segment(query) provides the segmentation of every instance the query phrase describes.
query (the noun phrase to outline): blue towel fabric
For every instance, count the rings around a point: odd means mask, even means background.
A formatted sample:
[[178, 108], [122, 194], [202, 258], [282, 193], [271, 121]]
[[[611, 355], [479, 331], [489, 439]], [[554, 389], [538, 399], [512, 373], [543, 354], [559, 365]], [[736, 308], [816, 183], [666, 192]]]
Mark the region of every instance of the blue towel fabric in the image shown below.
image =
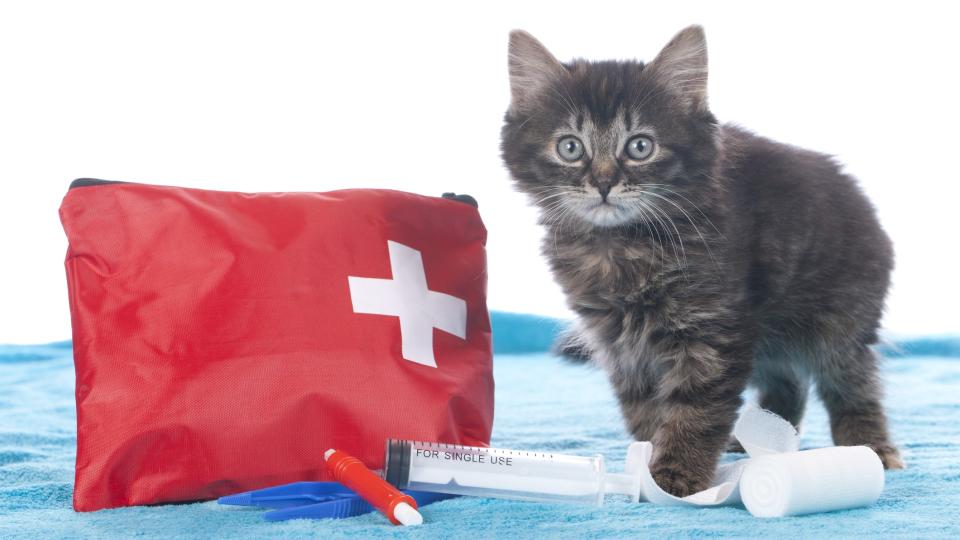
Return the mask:
[[[135, 536], [171, 538], [303, 538], [379, 537], [414, 538], [582, 538], [728, 536], [793, 538], [852, 537], [959, 538], [960, 528], [960, 358], [904, 356], [888, 360], [885, 369], [893, 433], [904, 452], [909, 469], [887, 473], [887, 485], [879, 501], [870, 508], [798, 517], [764, 520], [754, 518], [742, 508], [672, 508], [614, 500], [601, 507], [520, 502], [463, 497], [424, 507], [425, 525], [413, 528], [393, 527], [378, 513], [343, 520], [264, 522], [257, 510], [218, 506], [215, 502], [115, 509], [77, 515], [71, 508], [75, 437], [72, 359], [69, 343], [40, 346], [0, 346], [0, 538], [127, 538]], [[493, 446], [586, 455], [604, 454], [611, 470], [620, 470], [629, 440], [604, 374], [593, 368], [571, 365], [544, 353], [496, 355], [496, 416]], [[823, 406], [813, 401], [804, 424], [803, 447], [831, 445]]]

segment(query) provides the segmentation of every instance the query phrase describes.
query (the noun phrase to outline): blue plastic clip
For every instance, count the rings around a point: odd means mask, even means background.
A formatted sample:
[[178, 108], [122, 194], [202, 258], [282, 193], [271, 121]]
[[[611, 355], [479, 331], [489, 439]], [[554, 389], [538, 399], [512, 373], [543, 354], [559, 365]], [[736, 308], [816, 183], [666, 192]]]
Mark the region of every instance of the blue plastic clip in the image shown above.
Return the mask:
[[[266, 521], [279, 521], [293, 519], [336, 519], [356, 516], [376, 511], [373, 507], [350, 489], [336, 482], [312, 482], [304, 481], [225, 496], [218, 499], [218, 503], [224, 505], [249, 506], [273, 509], [263, 514]], [[401, 490], [415, 499], [419, 507], [456, 496], [438, 493]]]

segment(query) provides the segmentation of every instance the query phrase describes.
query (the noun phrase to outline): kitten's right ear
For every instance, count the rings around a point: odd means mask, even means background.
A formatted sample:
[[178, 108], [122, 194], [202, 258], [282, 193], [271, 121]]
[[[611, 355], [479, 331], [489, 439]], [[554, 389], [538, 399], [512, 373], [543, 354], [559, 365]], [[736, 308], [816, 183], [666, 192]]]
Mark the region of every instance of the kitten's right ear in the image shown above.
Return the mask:
[[708, 73], [706, 40], [703, 28], [697, 24], [681, 30], [663, 49], [658, 55], [645, 69], [662, 83], [665, 87], [673, 90], [682, 102], [694, 110], [707, 111], [707, 79]]
[[522, 30], [514, 30], [510, 33], [509, 44], [509, 71], [512, 101], [510, 111], [521, 111], [527, 108], [538, 96], [540, 92], [555, 80], [568, 74], [565, 67], [533, 36]]

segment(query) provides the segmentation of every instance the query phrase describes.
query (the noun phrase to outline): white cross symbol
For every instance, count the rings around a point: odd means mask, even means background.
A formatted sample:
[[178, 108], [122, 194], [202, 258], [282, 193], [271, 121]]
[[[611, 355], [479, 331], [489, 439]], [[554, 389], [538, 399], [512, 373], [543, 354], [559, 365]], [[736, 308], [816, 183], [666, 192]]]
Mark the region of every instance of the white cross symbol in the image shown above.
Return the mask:
[[398, 316], [400, 323], [402, 356], [406, 360], [432, 367], [437, 367], [433, 349], [433, 328], [437, 328], [463, 339], [466, 337], [466, 301], [450, 295], [429, 290], [420, 251], [393, 241], [387, 241], [393, 279], [383, 279], [348, 276], [348, 280], [354, 313]]

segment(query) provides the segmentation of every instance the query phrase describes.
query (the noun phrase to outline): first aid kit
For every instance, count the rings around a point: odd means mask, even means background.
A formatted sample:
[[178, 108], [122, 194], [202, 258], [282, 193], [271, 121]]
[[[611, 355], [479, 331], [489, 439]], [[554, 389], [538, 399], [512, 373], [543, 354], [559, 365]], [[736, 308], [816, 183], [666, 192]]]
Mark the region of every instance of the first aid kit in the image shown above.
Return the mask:
[[84, 511], [130, 505], [202, 500], [289, 482], [333, 480], [324, 466], [324, 451], [339, 448], [372, 469], [383, 469], [385, 439], [424, 440], [483, 447], [488, 444], [494, 415], [490, 323], [486, 305], [485, 229], [473, 200], [464, 196], [429, 197], [388, 190], [362, 189], [315, 193], [243, 193], [83, 179], [73, 182], [59, 211], [69, 243], [66, 265], [76, 370], [77, 452], [74, 509]]

